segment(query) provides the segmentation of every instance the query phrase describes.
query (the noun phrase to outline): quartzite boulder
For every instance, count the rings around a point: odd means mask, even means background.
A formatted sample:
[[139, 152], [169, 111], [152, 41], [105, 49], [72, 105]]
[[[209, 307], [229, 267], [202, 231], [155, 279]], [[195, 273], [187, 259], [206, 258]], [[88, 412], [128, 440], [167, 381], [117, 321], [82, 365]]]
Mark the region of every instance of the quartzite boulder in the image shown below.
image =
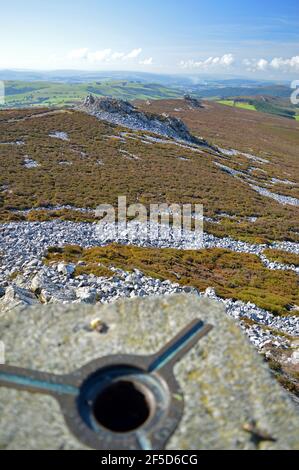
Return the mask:
[[147, 131], [192, 143], [200, 145], [208, 145], [207, 142], [192, 135], [186, 125], [181, 119], [171, 116], [165, 116], [157, 114], [153, 114], [140, 111], [130, 103], [126, 101], [107, 97], [96, 97], [92, 95], [88, 95], [79, 109], [84, 111], [101, 119], [131, 128]]
[[[5, 295], [0, 299], [0, 315], [7, 311], [11, 310], [15, 308], [21, 309], [39, 303], [37, 299], [33, 293], [14, 284], [7, 287], [5, 291]], [[1, 337], [1, 332], [0, 335]]]

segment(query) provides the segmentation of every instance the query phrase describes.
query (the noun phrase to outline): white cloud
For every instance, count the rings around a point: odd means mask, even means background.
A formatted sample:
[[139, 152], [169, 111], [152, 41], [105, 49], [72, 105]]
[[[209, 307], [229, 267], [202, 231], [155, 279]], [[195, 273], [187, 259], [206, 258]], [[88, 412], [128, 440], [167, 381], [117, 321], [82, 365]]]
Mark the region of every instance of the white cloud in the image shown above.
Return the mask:
[[243, 59], [243, 63], [246, 67], [250, 67], [251, 65], [251, 60], [247, 59]]
[[275, 58], [270, 62], [270, 66], [275, 69], [279, 70], [288, 71], [294, 70], [295, 71], [299, 71], [299, 56], [295, 56], [293, 57], [284, 59], [282, 58]]
[[138, 58], [142, 51], [142, 48], [136, 48], [127, 53], [123, 52], [113, 51], [112, 49], [108, 48], [101, 50], [91, 51], [87, 48], [80, 48], [71, 51], [68, 55], [68, 59], [73, 61], [84, 60], [94, 63], [96, 62], [103, 63], [112, 62], [116, 62], [120, 60], [125, 61], [130, 61]]
[[260, 59], [257, 63], [257, 68], [262, 71], [266, 70], [268, 66], [268, 61], [264, 59]]
[[72, 60], [86, 59], [88, 54], [88, 48], [78, 48], [80, 49], [75, 49], [69, 52], [68, 57], [71, 61]]
[[118, 60], [123, 58], [126, 55], [122, 52], [116, 52], [112, 53], [110, 59], [111, 57], [112, 62], [114, 60]]
[[142, 50], [141, 48], [135, 48], [137, 49], [133, 49], [133, 50], [123, 57], [123, 60], [132, 59], [136, 58], [141, 54]]
[[259, 71], [264, 71], [269, 70], [267, 71], [288, 72], [292, 72], [299, 71], [299, 56], [293, 56], [295, 57], [288, 58], [276, 57], [271, 60], [261, 59], [246, 59], [242, 62], [246, 67], [248, 71], [254, 72]]
[[112, 50], [110, 49], [103, 49], [105, 50], [101, 50], [93, 52], [88, 52], [87, 57], [87, 59], [91, 62], [103, 62], [107, 61], [110, 57], [112, 53]]
[[186, 68], [201, 69], [206, 70], [210, 68], [217, 67], [223, 67], [227, 68], [231, 66], [235, 61], [233, 54], [228, 53], [230, 54], [224, 54], [223, 56], [219, 57], [212, 57], [212, 56], [205, 60], [197, 61], [192, 60], [182, 61], [180, 62], [180, 66], [183, 68], [188, 69]]
[[235, 61], [233, 54], [226, 54], [221, 57], [219, 63], [221, 64], [219, 65], [230, 67]]
[[152, 65], [153, 63], [153, 59], [151, 56], [150, 58], [142, 60], [138, 63], [141, 65]]

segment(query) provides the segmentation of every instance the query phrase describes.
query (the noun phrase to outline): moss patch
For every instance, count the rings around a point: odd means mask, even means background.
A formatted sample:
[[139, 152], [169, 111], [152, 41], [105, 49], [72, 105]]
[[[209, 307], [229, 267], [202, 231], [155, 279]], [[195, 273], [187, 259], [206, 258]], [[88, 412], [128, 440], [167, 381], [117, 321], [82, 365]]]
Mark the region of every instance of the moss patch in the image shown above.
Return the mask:
[[108, 268], [104, 266], [100, 266], [99, 264], [95, 263], [88, 263], [90, 264], [76, 266], [74, 274], [74, 276], [84, 275], [82, 274], [88, 275], [92, 274], [98, 277], [112, 277], [115, 273]]
[[274, 261], [280, 263], [291, 265], [295, 265], [297, 268], [299, 265], [299, 255], [282, 251], [280, 250], [266, 249], [263, 253], [269, 260]]

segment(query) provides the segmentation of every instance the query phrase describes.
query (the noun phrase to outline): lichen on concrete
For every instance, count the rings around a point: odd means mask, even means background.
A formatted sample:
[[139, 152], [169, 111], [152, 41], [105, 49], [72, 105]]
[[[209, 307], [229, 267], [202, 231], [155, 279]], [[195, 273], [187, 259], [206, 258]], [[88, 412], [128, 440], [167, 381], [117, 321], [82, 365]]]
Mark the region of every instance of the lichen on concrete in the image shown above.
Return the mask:
[[[168, 449], [299, 449], [299, 416], [296, 408], [286, 393], [273, 379], [267, 366], [254, 350], [240, 329], [224, 313], [222, 306], [207, 299], [201, 299], [188, 295], [171, 296], [121, 301], [105, 306], [79, 304], [31, 306], [20, 312], [18, 309], [10, 310], [0, 317], [0, 340], [6, 344], [6, 359], [8, 364], [32, 368], [54, 373], [66, 373], [78, 368], [96, 358], [116, 353], [131, 354], [152, 354], [158, 350], [194, 318], [199, 318], [214, 325], [213, 330], [194, 347], [175, 367], [175, 374], [184, 392], [185, 402], [184, 416], [176, 431], [167, 444]], [[0, 449], [80, 449], [85, 448], [68, 430], [55, 400], [46, 396], [0, 388]], [[90, 328], [91, 324], [103, 324], [106, 328]]]

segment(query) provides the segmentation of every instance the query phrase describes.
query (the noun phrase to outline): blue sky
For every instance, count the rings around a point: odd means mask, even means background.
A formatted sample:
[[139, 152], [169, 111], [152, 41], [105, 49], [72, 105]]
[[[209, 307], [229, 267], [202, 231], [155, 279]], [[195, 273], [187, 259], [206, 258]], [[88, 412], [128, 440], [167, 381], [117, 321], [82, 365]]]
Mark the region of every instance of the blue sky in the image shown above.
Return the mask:
[[179, 73], [221, 75], [238, 75], [271, 78], [299, 78], [299, 0], [290, 0], [279, 1], [275, 0], [209, 0], [205, 1], [197, 0], [121, 0], [108, 1], [94, 0], [53, 0], [46, 2], [34, 0], [15, 0], [1, 5], [0, 54], [0, 68], [107, 70], [136, 70], [163, 73]]

